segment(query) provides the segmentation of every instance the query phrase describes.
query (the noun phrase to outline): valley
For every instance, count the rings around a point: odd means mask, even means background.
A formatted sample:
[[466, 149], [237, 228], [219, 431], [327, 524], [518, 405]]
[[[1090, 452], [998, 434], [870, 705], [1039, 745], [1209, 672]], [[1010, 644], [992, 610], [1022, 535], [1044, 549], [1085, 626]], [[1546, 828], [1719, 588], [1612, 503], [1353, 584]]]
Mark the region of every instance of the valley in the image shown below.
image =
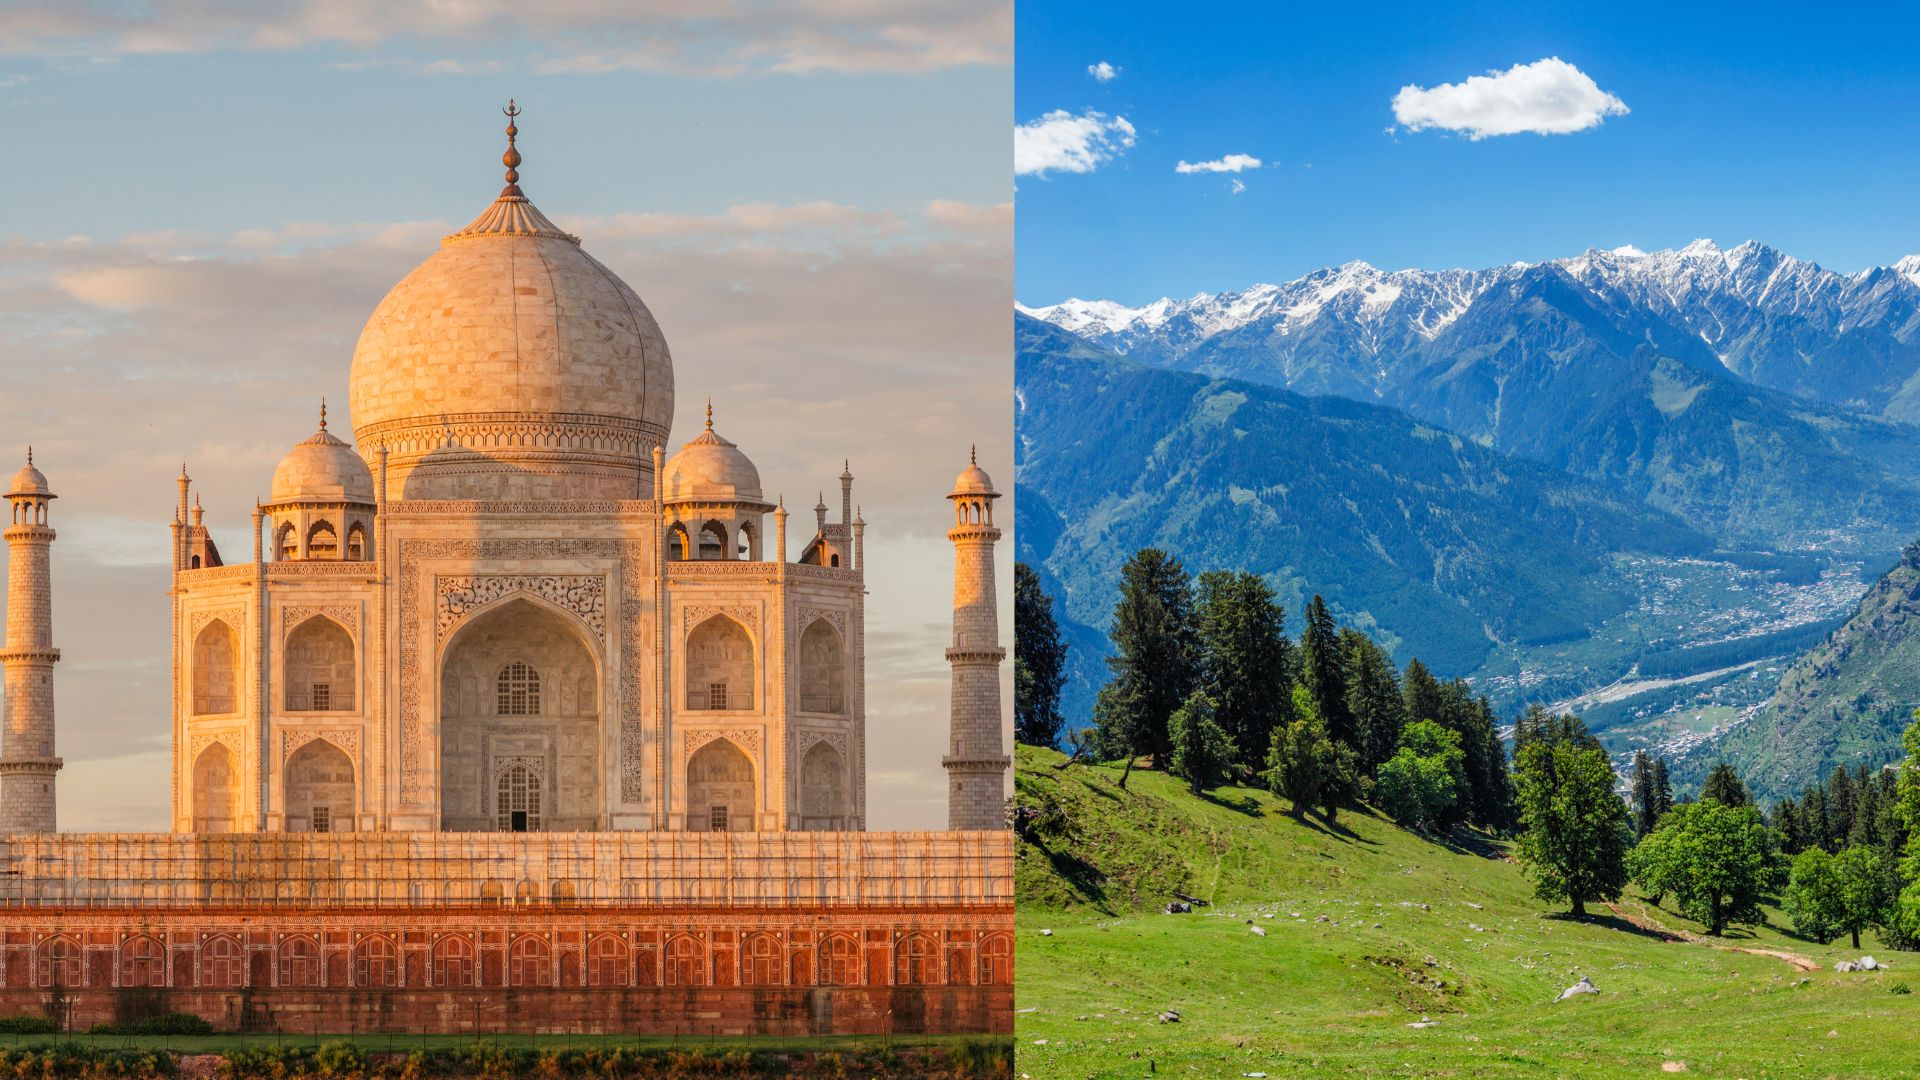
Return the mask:
[[1381, 270], [1353, 262], [1282, 284], [1130, 307], [1106, 301], [1070, 301], [1016, 311], [1020, 556], [1041, 570], [1075, 646], [1066, 711], [1081, 723], [1102, 681], [1111, 568], [1138, 546], [1164, 546], [1196, 569], [1248, 568], [1267, 576], [1293, 615], [1320, 592], [1343, 621], [1379, 638], [1401, 664], [1416, 656], [1442, 676], [1464, 676], [1507, 717], [1533, 702], [1580, 710], [1619, 761], [1646, 747], [1670, 755], [1683, 784], [1723, 756], [1768, 772], [1756, 786], [1770, 796], [1839, 760], [1878, 760], [1891, 750], [1890, 707], [1873, 706], [1839, 740], [1804, 722], [1766, 737], [1741, 730], [1772, 708], [1781, 675], [1846, 621], [1920, 522], [1920, 323], [1920, 257], [1845, 276], [1752, 242], [1727, 249], [1702, 241], [1672, 252], [1590, 251], [1574, 258], [1472, 271]]

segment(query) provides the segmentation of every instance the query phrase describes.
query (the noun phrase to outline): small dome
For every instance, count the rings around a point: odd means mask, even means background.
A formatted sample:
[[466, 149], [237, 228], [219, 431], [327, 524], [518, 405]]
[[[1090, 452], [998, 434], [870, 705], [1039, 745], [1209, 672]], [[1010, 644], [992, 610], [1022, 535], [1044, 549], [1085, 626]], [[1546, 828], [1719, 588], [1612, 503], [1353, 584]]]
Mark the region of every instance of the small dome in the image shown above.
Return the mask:
[[32, 463], [30, 454], [27, 464], [15, 474], [7, 495], [36, 495], [50, 498], [54, 496], [48, 487], [46, 477]]
[[733, 443], [720, 436], [713, 430], [709, 418], [707, 429], [673, 455], [665, 464], [665, 491], [668, 502], [706, 502], [762, 504], [764, 498], [758, 471], [749, 458]]
[[271, 503], [278, 504], [305, 502], [374, 504], [373, 482], [369, 467], [353, 447], [327, 432], [323, 413], [320, 429], [314, 435], [293, 447], [275, 469], [271, 491]]
[[954, 488], [949, 497], [972, 495], [986, 495], [990, 497], [999, 497], [987, 473], [979, 467], [976, 459], [970, 459], [970, 464], [957, 476]]

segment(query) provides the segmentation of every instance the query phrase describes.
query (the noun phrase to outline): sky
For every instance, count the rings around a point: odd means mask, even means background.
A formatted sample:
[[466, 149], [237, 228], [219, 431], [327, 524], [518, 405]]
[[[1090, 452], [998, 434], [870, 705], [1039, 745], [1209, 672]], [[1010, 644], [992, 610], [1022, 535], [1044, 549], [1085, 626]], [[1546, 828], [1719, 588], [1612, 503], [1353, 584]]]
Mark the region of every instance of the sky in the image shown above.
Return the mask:
[[1920, 205], [1912, 196], [1920, 136], [1920, 10], [1888, 5], [1853, 14], [1783, 5], [1516, 4], [1218, 5], [1188, 9], [1177, 20], [1146, 4], [1020, 4], [1016, 16], [1017, 298], [1034, 306], [1074, 297], [1138, 303], [1278, 281], [1358, 258], [1382, 268], [1482, 267], [1576, 255], [1589, 247], [1658, 250], [1706, 237], [1728, 247], [1750, 238], [1843, 272], [1884, 264], [1920, 250]]
[[[582, 0], [559, 6], [422, 0], [295, 0], [271, 5], [13, 2], [0, 7], [0, 136], [9, 204], [0, 226], [0, 474], [10, 475], [29, 441], [53, 488], [56, 680], [61, 829], [165, 829], [169, 794], [168, 527], [183, 459], [229, 560], [248, 556], [248, 513], [286, 450], [312, 432], [322, 396], [343, 432], [352, 345], [383, 293], [498, 194], [506, 98], [520, 102], [521, 186], [538, 206], [637, 290], [661, 324], [676, 360], [677, 410], [671, 447], [696, 435], [710, 393], [717, 427], [756, 460], [768, 494], [783, 494], [800, 523], [849, 458], [867, 525], [869, 828], [943, 828], [952, 560], [945, 495], [973, 445], [1010, 494], [1012, 213], [1005, 124], [1012, 110], [1012, 8], [1002, 3], [717, 0], [708, 5]], [[1003, 637], [1011, 633], [1011, 540], [1001, 570]]]

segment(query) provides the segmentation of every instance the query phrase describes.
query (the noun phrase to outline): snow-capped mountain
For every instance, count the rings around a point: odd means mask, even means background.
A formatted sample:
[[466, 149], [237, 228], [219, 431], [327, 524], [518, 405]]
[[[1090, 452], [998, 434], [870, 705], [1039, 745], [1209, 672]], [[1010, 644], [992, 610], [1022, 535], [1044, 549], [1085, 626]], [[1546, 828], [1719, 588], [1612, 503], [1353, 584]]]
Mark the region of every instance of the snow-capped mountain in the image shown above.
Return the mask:
[[1277, 383], [1311, 393], [1387, 398], [1409, 362], [1431, 362], [1440, 336], [1489, 291], [1527, 276], [1557, 270], [1590, 294], [1589, 301], [1627, 325], [1654, 321], [1663, 327], [1636, 331], [1650, 340], [1674, 329], [1695, 338], [1729, 371], [1760, 386], [1904, 419], [1920, 418], [1920, 255], [1907, 256], [1892, 266], [1843, 275], [1752, 241], [1727, 249], [1702, 239], [1678, 249], [1646, 253], [1630, 246], [1532, 265], [1521, 263], [1481, 270], [1380, 270], [1360, 261], [1320, 270], [1291, 281], [1132, 307], [1106, 300], [1072, 300], [1019, 310], [1110, 349], [1150, 363]]

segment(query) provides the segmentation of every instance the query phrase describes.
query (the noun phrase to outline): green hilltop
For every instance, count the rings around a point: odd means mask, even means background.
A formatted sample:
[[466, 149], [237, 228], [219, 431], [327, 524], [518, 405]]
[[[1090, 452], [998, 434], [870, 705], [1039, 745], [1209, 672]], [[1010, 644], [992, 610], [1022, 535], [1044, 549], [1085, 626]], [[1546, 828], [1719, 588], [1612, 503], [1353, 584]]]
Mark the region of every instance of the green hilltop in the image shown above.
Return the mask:
[[[1578, 922], [1538, 902], [1504, 842], [1469, 832], [1431, 839], [1362, 811], [1344, 811], [1332, 828], [1317, 816], [1293, 819], [1280, 799], [1259, 788], [1221, 787], [1196, 798], [1176, 778], [1136, 768], [1122, 790], [1120, 767], [1075, 763], [1050, 750], [1021, 746], [1016, 757], [1016, 800], [1027, 816], [1017, 855], [1019, 1009], [1016, 1072], [1036, 1078], [1184, 1076], [1348, 1076], [1603, 1077], [1665, 1074], [1740, 1077], [1883, 1077], [1920, 1071], [1914, 1000], [1899, 989], [1920, 979], [1920, 960], [1869, 937], [1862, 944], [1892, 970], [1839, 975], [1832, 964], [1860, 953], [1794, 939], [1771, 908], [1767, 924], [1702, 942], [1701, 927], [1632, 894]], [[1175, 892], [1210, 901], [1186, 914], [1162, 913]], [[1600, 993], [1554, 1001], [1584, 975]]]

